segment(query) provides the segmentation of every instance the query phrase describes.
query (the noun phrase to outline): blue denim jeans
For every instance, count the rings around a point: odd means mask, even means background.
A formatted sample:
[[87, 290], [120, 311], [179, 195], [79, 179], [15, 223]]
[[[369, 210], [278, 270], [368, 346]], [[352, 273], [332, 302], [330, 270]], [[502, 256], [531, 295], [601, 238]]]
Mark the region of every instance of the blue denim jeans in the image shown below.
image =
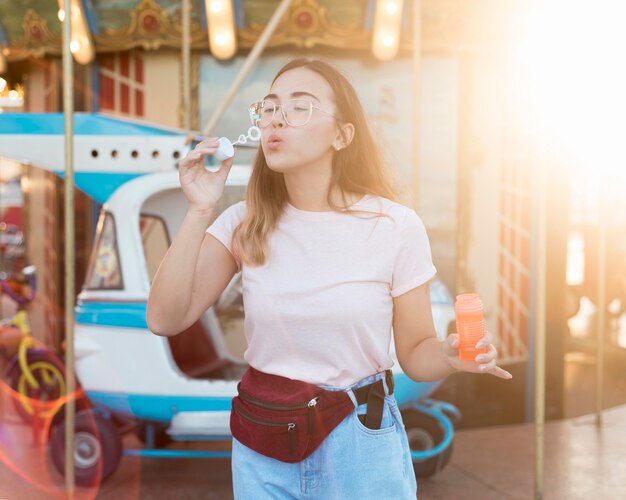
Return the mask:
[[348, 388], [334, 388], [322, 386], [326, 390], [345, 390], [355, 405], [355, 410], [342, 421], [310, 456], [298, 463], [286, 463], [258, 454], [233, 438], [232, 467], [234, 498], [240, 500], [291, 499], [350, 499], [369, 500], [416, 499], [417, 487], [407, 437], [397, 404], [393, 395], [389, 395], [385, 384], [386, 395], [381, 426], [378, 430], [369, 429], [362, 424], [357, 415], [366, 413], [367, 405], [358, 406], [352, 390], [380, 379], [384, 380], [384, 373], [378, 373], [362, 380]]

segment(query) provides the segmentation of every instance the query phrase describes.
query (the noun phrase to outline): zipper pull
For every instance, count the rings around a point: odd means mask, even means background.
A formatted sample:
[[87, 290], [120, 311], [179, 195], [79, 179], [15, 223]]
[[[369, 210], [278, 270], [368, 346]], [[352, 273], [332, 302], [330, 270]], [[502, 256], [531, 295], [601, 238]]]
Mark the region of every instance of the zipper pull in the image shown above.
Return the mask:
[[308, 406], [308, 430], [309, 436], [313, 435], [315, 431], [315, 411], [314, 411], [319, 399], [318, 397], [314, 397], [313, 399], [309, 401]]
[[289, 445], [289, 452], [291, 457], [295, 454], [296, 442], [296, 431], [295, 433], [296, 424], [294, 423], [288, 423], [288, 427]]

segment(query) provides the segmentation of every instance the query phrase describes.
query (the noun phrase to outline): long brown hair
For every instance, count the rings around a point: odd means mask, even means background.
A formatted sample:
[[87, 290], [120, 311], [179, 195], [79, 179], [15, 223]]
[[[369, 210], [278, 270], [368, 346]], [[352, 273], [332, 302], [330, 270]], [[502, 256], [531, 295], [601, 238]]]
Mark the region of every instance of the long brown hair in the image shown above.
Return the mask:
[[[306, 68], [316, 72], [325, 79], [333, 90], [338, 115], [344, 123], [353, 123], [355, 130], [354, 138], [349, 145], [334, 154], [332, 162], [332, 174], [327, 195], [328, 204], [334, 211], [355, 213], [360, 211], [349, 210], [344, 206], [335, 205], [330, 196], [335, 187], [339, 188], [345, 206], [347, 193], [376, 195], [396, 201], [398, 196], [391, 173], [386, 167], [370, 132], [364, 112], [355, 90], [344, 75], [324, 61], [297, 58], [284, 65], [278, 72], [272, 83], [285, 72], [297, 68]], [[277, 224], [288, 198], [283, 174], [272, 170], [268, 166], [262, 148], [259, 148], [255, 158], [253, 168], [246, 192], [246, 215], [234, 231], [233, 240], [243, 262], [249, 265], [263, 265], [266, 259], [268, 250], [267, 239]]]

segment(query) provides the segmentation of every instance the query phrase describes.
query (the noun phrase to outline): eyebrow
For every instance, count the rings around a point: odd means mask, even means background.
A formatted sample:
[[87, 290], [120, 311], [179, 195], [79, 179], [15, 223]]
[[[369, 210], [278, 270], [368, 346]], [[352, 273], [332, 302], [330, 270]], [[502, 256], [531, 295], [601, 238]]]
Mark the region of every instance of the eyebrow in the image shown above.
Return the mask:
[[[308, 96], [313, 98], [320, 102], [319, 98], [317, 97], [313, 94], [309, 92], [303, 91], [297, 91], [291, 93], [291, 97], [303, 97]], [[263, 100], [272, 99], [277, 99], [279, 95], [273, 93], [266, 95], [263, 99]]]

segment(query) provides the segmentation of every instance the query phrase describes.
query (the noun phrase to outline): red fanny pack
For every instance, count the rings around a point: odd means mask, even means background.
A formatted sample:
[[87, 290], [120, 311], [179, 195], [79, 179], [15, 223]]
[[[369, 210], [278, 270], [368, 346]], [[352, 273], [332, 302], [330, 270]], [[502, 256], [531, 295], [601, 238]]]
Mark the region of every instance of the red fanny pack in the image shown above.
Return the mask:
[[230, 424], [232, 435], [244, 445], [265, 456], [289, 463], [299, 462], [314, 452], [335, 427], [355, 409], [354, 404], [345, 391], [327, 391], [313, 384], [280, 376], [268, 374], [249, 367], [238, 386], [238, 396], [233, 398]]

